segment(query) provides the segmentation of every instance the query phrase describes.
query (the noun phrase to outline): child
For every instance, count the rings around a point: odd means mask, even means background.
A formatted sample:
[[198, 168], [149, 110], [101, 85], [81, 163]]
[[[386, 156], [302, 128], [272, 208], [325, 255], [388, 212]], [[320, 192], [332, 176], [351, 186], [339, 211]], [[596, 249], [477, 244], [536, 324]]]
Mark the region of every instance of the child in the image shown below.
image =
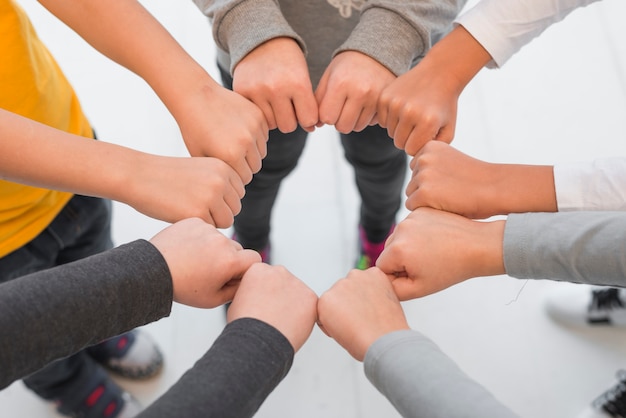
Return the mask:
[[296, 0], [267, 1], [259, 0], [245, 2], [196, 0], [196, 4], [211, 21], [218, 50], [217, 58], [224, 84], [248, 98], [262, 110], [271, 129], [268, 152], [262, 168], [247, 188], [241, 211], [234, 221], [235, 238], [245, 247], [257, 250], [269, 261], [271, 214], [281, 182], [296, 166], [304, 147], [307, 134], [323, 124], [335, 125], [339, 132], [347, 160], [354, 167], [356, 183], [362, 202], [360, 211], [358, 233], [360, 248], [358, 266], [363, 269], [373, 265], [395, 223], [395, 217], [401, 202], [401, 192], [406, 170], [406, 155], [398, 150], [380, 127], [375, 125], [375, 107], [380, 91], [398, 75], [405, 72], [424, 55], [434, 41], [447, 31], [464, 2], [455, 0], [311, 2]]

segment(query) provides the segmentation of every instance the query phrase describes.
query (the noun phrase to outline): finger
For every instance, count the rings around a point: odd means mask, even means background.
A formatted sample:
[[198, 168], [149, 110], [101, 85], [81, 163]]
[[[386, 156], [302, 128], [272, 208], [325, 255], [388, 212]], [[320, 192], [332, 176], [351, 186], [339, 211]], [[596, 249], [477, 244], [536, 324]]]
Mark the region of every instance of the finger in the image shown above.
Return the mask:
[[241, 178], [237, 175], [232, 175], [229, 177], [229, 181], [230, 185], [240, 199], [242, 199], [245, 195], [245, 188]]
[[246, 158], [243, 158], [232, 167], [237, 173], [244, 184], [248, 184], [252, 179], [253, 173]]
[[218, 299], [219, 302], [217, 306], [221, 306], [228, 302], [232, 301], [239, 287], [240, 280], [231, 280], [224, 285], [217, 293]]
[[267, 131], [271, 130], [276, 129], [277, 126], [276, 119], [271, 103], [265, 100], [256, 101], [254, 100], [250, 100], [257, 105], [262, 112], [266, 122]]
[[368, 124], [371, 126], [380, 125], [378, 115], [376, 112]]
[[382, 94], [381, 97], [378, 102], [377, 109], [377, 122], [380, 126], [384, 128], [387, 127], [389, 111], [388, 110], [387, 100], [382, 98]]
[[227, 228], [233, 225], [234, 220], [234, 216], [231, 210], [223, 199], [219, 204], [217, 208], [212, 208], [211, 215], [214, 221], [217, 228]]
[[319, 117], [320, 121], [328, 125], [332, 125], [336, 126], [337, 123], [342, 114], [346, 100], [346, 96], [338, 96], [336, 95], [332, 97], [325, 97], [321, 103], [320, 102]]
[[409, 165], [410, 169], [414, 172], [418, 169], [418, 160], [419, 156], [417, 153], [416, 155], [412, 157]]
[[366, 109], [363, 109], [360, 114], [357, 118], [352, 130], [356, 132], [360, 132], [363, 131], [366, 127], [371, 126], [370, 121], [371, 121], [374, 114], [374, 113]]
[[428, 141], [435, 139], [439, 131], [439, 124], [424, 124], [415, 128], [409, 135], [411, 136], [407, 138], [407, 143], [405, 147], [406, 152], [410, 155], [416, 155], [423, 147]]
[[347, 100], [344, 104], [340, 114], [338, 116], [337, 122], [334, 124], [337, 130], [342, 133], [347, 134], [353, 131], [360, 117], [363, 110], [362, 106], [358, 102], [354, 100]]
[[312, 130], [319, 121], [318, 106], [316, 99], [312, 91], [304, 95], [297, 95], [292, 99], [295, 109], [297, 119], [299, 124], [308, 132], [312, 132]]
[[408, 277], [399, 277], [390, 282], [393, 288], [396, 295], [400, 301], [405, 301], [413, 299], [420, 297], [424, 295], [419, 282]]
[[414, 127], [413, 123], [405, 120], [399, 122], [396, 127], [393, 138], [394, 140], [394, 145], [400, 149], [405, 150], [406, 144], [409, 136]]
[[294, 131], [298, 127], [298, 122], [295, 111], [294, 106], [290, 98], [282, 98], [272, 102], [272, 106], [276, 120], [276, 124], [278, 129], [283, 133], [289, 133]]
[[257, 148], [255, 147], [250, 147], [245, 155], [245, 159], [250, 170], [253, 174], [259, 172], [262, 166], [262, 158]]
[[450, 144], [452, 141], [454, 137], [455, 131], [455, 125], [453, 124], [448, 124], [441, 128], [440, 130], [435, 137], [435, 140], [441, 141]]
[[[388, 136], [394, 139], [394, 145], [395, 143], [395, 133], [397, 126], [399, 120], [395, 117], [391, 115], [387, 117], [387, 128]], [[395, 146], [401, 149], [403, 148], [398, 147], [398, 145]], [[379, 113], [379, 117], [380, 119], [380, 115]]]
[[241, 199], [237, 193], [234, 189], [228, 189], [223, 197], [224, 201], [230, 210], [233, 215], [238, 215], [241, 210], [242, 206]]

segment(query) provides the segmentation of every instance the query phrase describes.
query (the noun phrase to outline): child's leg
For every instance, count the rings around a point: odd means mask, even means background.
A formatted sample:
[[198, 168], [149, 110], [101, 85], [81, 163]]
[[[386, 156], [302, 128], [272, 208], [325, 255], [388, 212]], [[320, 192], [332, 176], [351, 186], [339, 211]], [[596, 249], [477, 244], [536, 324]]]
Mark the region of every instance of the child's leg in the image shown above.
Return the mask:
[[264, 250], [269, 243], [270, 225], [272, 210], [282, 181], [296, 166], [299, 158], [303, 151], [306, 140], [307, 133], [299, 127], [295, 132], [284, 134], [277, 130], [271, 131], [269, 140], [267, 145], [268, 151], [261, 170], [254, 175], [253, 179], [246, 187], [246, 193], [243, 199], [241, 212], [235, 217], [234, 228], [237, 238], [244, 248], [254, 249], [258, 251]]
[[392, 139], [388, 137], [386, 130], [377, 125], [368, 127], [361, 132], [355, 132], [341, 135], [342, 142], [347, 160], [354, 167], [356, 182], [362, 201], [360, 213], [360, 224], [365, 231], [366, 236], [369, 241], [376, 243], [384, 241], [396, 219], [396, 215], [401, 205], [404, 182], [407, 171], [407, 157], [404, 151], [396, 148]]
[[374, 265], [383, 249], [385, 240], [391, 232], [402, 200], [402, 189], [407, 169], [407, 158], [405, 152], [394, 147], [392, 139], [387, 136], [386, 131], [378, 126], [372, 126], [362, 131], [341, 136], [347, 160], [351, 163], [355, 170], [356, 183], [361, 197], [361, 205], [358, 234], [359, 252], [355, 267], [364, 270]]

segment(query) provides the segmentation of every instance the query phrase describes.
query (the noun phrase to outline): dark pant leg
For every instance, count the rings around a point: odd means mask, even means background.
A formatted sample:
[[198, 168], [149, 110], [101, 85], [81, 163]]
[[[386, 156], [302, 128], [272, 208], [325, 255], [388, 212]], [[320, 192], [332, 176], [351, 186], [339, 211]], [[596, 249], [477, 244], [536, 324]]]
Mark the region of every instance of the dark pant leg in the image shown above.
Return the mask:
[[[111, 202], [103, 199], [80, 196], [74, 196], [46, 229], [38, 237], [19, 249], [0, 259], [0, 281], [7, 281], [37, 271], [83, 258], [111, 248], [112, 242], [110, 233], [111, 217]], [[92, 361], [83, 351], [75, 355], [54, 362], [23, 380], [29, 388], [45, 399], [52, 399], [57, 396], [59, 388], [67, 389], [64, 384], [69, 381], [78, 384], [88, 377], [93, 366]]]
[[[305, 146], [307, 132], [299, 127], [293, 132], [284, 135], [277, 129], [270, 131], [267, 147], [267, 155], [262, 164], [262, 169], [254, 175], [252, 180], [246, 187], [246, 193], [242, 201], [242, 210], [234, 219], [234, 229], [238, 240], [244, 248], [249, 248], [261, 251], [269, 244], [269, 239], [272, 210], [282, 181], [296, 166]], [[232, 89], [232, 79], [228, 73], [220, 68], [223, 85], [228, 88]]]
[[382, 242], [395, 222], [397, 213], [401, 205], [404, 182], [407, 170], [407, 157], [404, 151], [396, 148], [384, 129], [377, 125], [368, 127], [360, 132], [353, 132], [349, 134], [340, 134], [347, 161], [354, 167], [356, 184], [361, 197], [360, 222], [364, 229], [369, 240], [373, 242]]

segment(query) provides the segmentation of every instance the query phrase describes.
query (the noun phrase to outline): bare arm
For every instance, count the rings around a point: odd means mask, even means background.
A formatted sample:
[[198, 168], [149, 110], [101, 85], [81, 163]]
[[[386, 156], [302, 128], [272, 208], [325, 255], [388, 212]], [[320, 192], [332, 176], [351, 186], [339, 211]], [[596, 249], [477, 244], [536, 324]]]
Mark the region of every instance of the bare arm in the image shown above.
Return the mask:
[[260, 110], [248, 101], [218, 85], [200, 65], [188, 54], [153, 16], [135, 0], [125, 0], [113, 2], [105, 2], [57, 0], [40, 0], [41, 4], [69, 26], [100, 52], [142, 77], [153, 89], [172, 113], [179, 125], [188, 149], [193, 156], [213, 156], [224, 160], [236, 170], [246, 184], [250, 181], [253, 173], [260, 169], [262, 158], [266, 155], [267, 126]]
[[198, 217], [218, 227], [229, 227], [241, 207], [240, 199], [244, 196], [244, 186], [238, 174], [222, 161], [215, 158], [181, 158], [157, 156], [101, 141], [97, 141], [64, 132], [0, 109], [0, 179], [46, 188], [112, 199], [129, 204], [146, 215], [169, 222], [173, 222], [190, 217]]

